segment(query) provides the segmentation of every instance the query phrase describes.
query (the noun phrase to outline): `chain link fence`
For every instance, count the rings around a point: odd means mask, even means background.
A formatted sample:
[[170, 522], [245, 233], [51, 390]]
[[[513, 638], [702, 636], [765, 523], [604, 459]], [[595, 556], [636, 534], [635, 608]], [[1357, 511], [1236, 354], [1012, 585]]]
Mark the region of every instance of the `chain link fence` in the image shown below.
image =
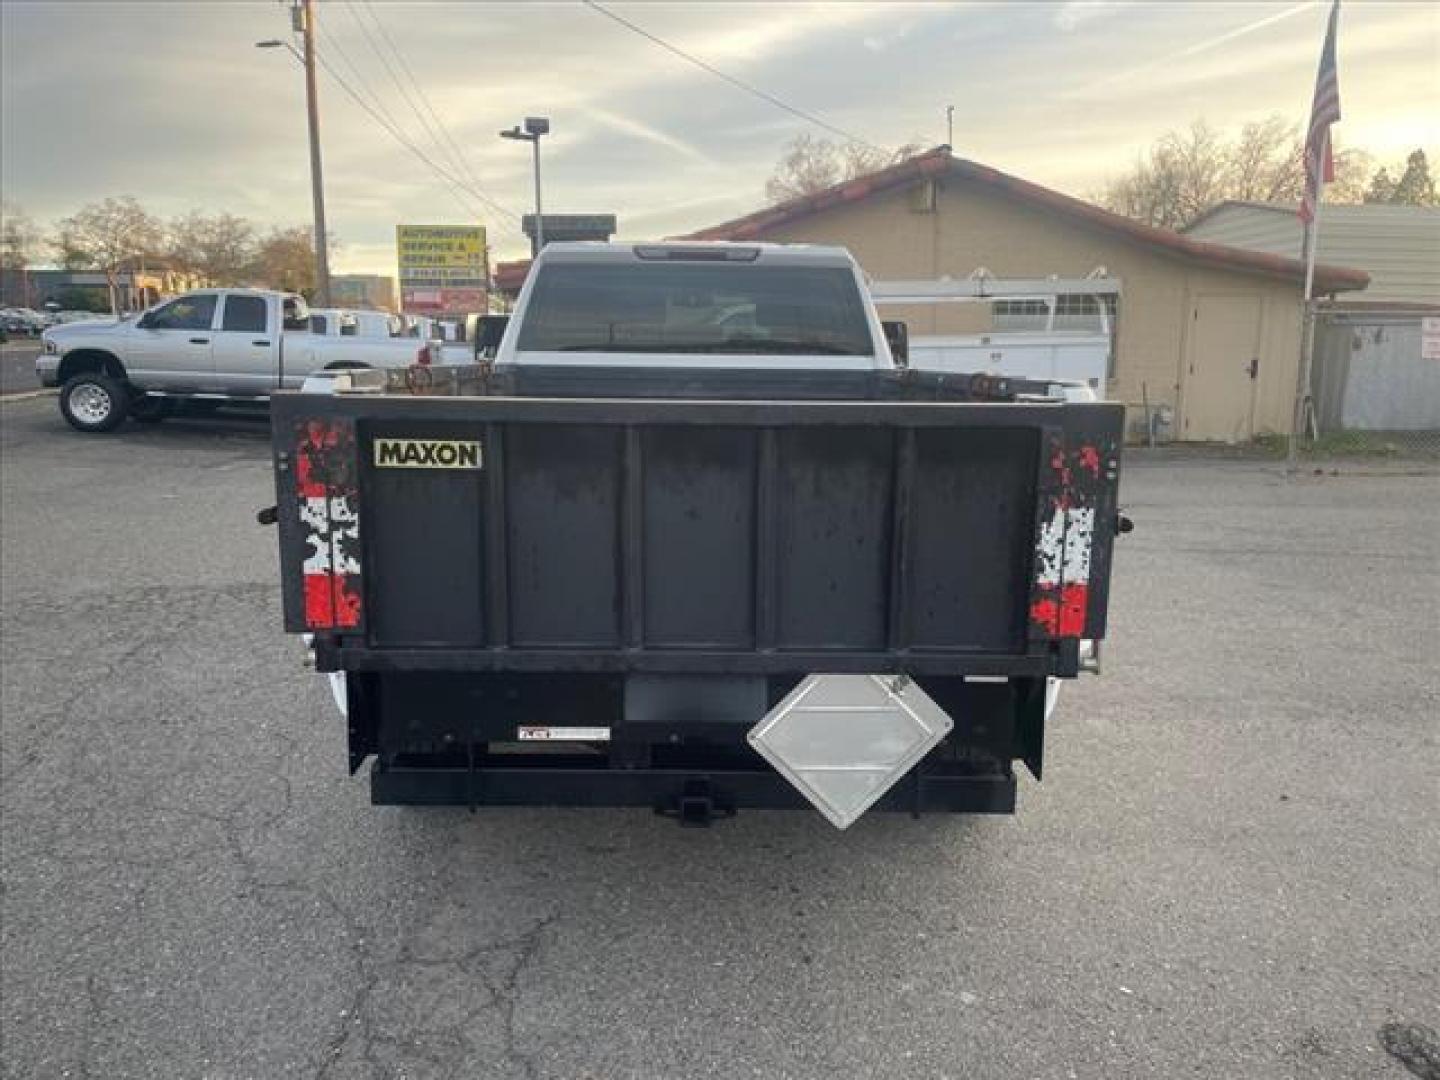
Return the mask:
[[1300, 457], [1363, 456], [1418, 459], [1440, 462], [1440, 309], [1386, 307], [1322, 310], [1317, 317], [1305, 429], [1296, 442]]

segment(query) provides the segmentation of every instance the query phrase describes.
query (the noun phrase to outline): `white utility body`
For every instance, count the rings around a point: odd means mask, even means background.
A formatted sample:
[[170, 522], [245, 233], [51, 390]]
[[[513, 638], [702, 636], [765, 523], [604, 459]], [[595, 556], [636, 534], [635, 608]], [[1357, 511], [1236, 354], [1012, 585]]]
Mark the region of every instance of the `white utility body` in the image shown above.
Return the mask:
[[[1098, 398], [1104, 398], [1115, 328], [1111, 305], [1120, 292], [1120, 282], [1098, 269], [1085, 278], [997, 279], [982, 269], [966, 278], [925, 281], [882, 281], [869, 283], [871, 297], [879, 307], [1009, 302], [1038, 309], [1025, 329], [1004, 329], [968, 334], [915, 335], [909, 338], [909, 365], [919, 370], [972, 373], [981, 372], [1026, 379], [1088, 384]], [[1079, 320], [1061, 311], [1068, 298], [1089, 298], [1093, 314]]]

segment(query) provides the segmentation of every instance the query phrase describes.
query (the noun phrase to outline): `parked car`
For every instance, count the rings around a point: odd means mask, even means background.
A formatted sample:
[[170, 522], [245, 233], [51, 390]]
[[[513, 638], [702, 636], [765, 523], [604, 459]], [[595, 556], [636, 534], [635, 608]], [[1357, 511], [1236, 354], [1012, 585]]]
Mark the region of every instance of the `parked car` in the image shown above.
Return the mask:
[[151, 422], [165, 418], [177, 401], [264, 402], [275, 389], [299, 386], [310, 373], [324, 369], [407, 366], [442, 359], [439, 345], [403, 339], [328, 337], [310, 333], [310, 312], [300, 295], [250, 289], [213, 289], [193, 291], [161, 303], [137, 317], [60, 325], [44, 331], [35, 369], [43, 385], [61, 387], [59, 402], [63, 417], [80, 432], [111, 432], [128, 417]]
[[40, 334], [46, 326], [45, 317], [40, 313], [27, 308], [7, 308], [0, 311], [0, 325], [9, 336], [34, 336]]

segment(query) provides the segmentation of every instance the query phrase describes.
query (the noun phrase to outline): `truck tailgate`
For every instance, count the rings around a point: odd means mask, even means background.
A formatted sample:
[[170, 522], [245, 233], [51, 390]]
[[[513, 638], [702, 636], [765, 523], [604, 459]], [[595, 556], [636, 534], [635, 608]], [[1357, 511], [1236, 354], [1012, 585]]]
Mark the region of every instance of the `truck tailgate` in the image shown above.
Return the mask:
[[1104, 636], [1123, 409], [1114, 404], [875, 401], [689, 401], [277, 394], [272, 403], [286, 629], [319, 634], [338, 646], [338, 665], [350, 670], [609, 671], [748, 673], [825, 670], [1037, 675], [1074, 673], [1077, 639]]

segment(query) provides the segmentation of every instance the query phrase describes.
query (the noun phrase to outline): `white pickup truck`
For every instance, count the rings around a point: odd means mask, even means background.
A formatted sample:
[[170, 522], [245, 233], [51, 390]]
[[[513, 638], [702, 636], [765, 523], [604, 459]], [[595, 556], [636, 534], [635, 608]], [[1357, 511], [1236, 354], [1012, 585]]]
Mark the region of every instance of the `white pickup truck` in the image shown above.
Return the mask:
[[474, 340], [483, 362], [435, 369], [413, 382], [373, 370], [320, 377], [271, 401], [277, 501], [257, 518], [278, 527], [285, 626], [305, 639], [345, 715], [351, 772], [371, 757], [374, 804], [648, 806], [696, 825], [746, 806], [814, 805], [841, 829], [870, 807], [1011, 812], [1017, 760], [1041, 775], [1045, 723], [1058, 680], [1094, 668], [1105, 623], [1113, 536], [1126, 528], [1117, 506], [1123, 406], [1068, 398], [1049, 381], [907, 369], [904, 326], [880, 321], [857, 263], [843, 248], [736, 244], [553, 244], [540, 253], [492, 355], [496, 318]]
[[354, 338], [393, 338], [405, 336], [403, 319], [399, 316], [385, 311], [312, 308], [310, 312], [310, 331], [324, 336]]
[[306, 301], [296, 294], [250, 289], [208, 289], [186, 293], [155, 306], [136, 317], [53, 326], [44, 332], [35, 371], [44, 386], [60, 386], [59, 405], [63, 416], [77, 431], [112, 432], [129, 417], [148, 423], [167, 417], [179, 400], [215, 405], [231, 402], [263, 403], [275, 389], [299, 387], [312, 372], [350, 368], [394, 368], [440, 361], [440, 344], [411, 338], [367, 338], [312, 334]]

